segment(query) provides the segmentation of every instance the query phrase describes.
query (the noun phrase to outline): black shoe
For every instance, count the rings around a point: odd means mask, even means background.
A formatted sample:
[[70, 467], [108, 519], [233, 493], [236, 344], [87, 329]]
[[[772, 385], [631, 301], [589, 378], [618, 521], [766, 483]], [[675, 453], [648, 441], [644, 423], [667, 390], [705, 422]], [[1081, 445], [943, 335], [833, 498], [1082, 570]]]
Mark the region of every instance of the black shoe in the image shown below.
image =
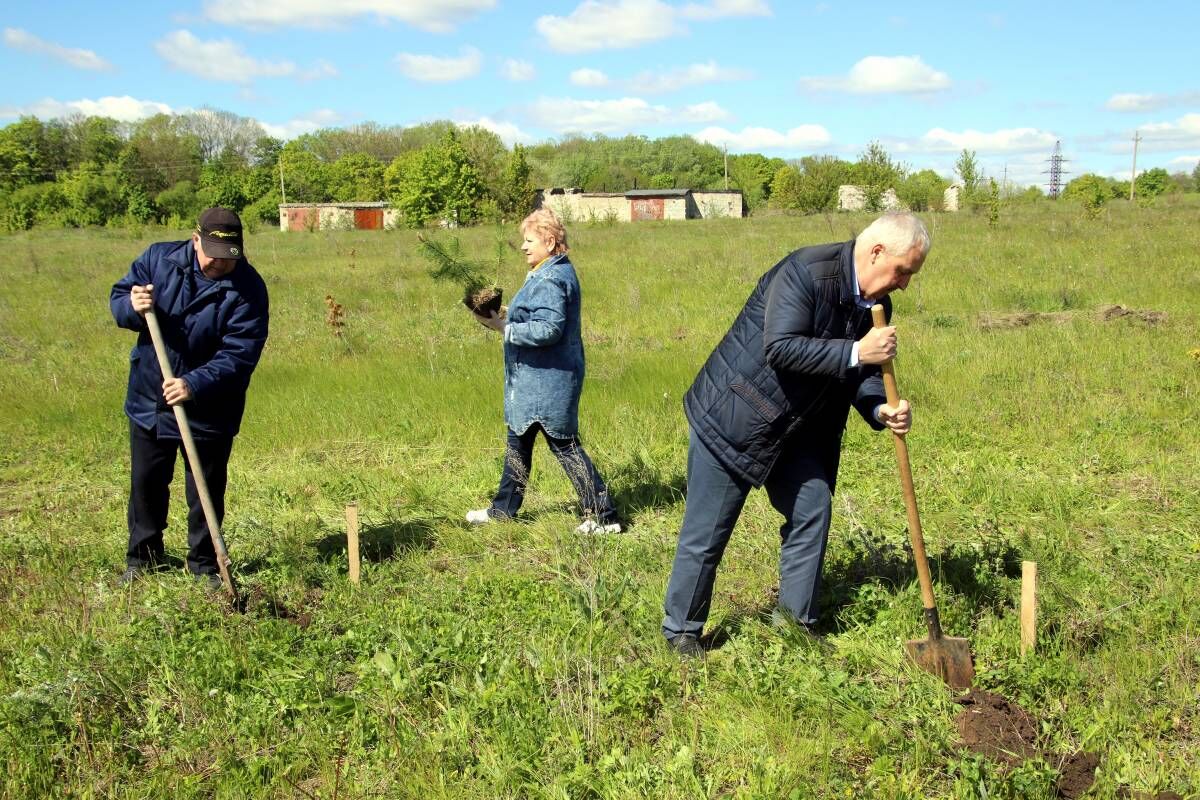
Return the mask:
[[140, 565], [129, 565], [118, 581], [118, 585], [122, 587], [128, 586], [144, 577], [147, 571], [146, 568]]
[[682, 658], [691, 658], [702, 657], [705, 655], [705, 651], [699, 640], [695, 635], [689, 634], [680, 634], [667, 639], [668, 644], [675, 653]]
[[211, 591], [220, 590], [223, 586], [223, 581], [221, 577], [218, 573], [193, 573], [192, 576], [195, 581], [201, 584], [204, 589]]

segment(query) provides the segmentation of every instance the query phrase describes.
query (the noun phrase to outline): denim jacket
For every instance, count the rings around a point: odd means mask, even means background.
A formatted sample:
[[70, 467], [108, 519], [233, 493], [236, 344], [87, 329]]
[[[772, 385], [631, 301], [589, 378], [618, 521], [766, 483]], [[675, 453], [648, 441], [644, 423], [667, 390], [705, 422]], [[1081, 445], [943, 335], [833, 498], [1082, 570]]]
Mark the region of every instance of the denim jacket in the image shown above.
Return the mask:
[[578, 407], [585, 370], [583, 345], [580, 330], [581, 290], [574, 268], [565, 254], [551, 257], [529, 275], [509, 304], [504, 339], [505, 383], [504, 405], [506, 425], [517, 434], [524, 433], [534, 422], [539, 422], [550, 436], [563, 439], [578, 433]]

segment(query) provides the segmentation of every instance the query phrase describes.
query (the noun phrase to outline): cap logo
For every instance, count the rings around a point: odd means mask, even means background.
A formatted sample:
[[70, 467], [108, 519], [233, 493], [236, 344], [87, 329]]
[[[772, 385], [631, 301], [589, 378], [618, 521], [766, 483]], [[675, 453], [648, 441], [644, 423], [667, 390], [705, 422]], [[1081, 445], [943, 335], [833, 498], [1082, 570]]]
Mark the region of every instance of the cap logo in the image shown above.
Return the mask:
[[239, 256], [239, 249], [235, 246], [231, 246], [229, 249], [230, 254], [233, 256]]
[[240, 235], [236, 232], [220, 231], [216, 230], [206, 231], [206, 235], [221, 238], [235, 238]]

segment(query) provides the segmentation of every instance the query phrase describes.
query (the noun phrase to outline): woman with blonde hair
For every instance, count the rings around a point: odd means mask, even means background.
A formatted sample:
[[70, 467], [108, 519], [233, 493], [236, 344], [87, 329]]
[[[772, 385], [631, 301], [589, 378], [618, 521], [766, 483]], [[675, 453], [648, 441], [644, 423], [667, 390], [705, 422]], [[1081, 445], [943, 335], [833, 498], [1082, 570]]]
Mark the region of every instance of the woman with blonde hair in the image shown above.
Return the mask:
[[489, 508], [469, 511], [466, 520], [474, 525], [515, 517], [521, 507], [529, 479], [534, 444], [539, 430], [578, 493], [584, 521], [576, 530], [581, 533], [616, 533], [622, 528], [604, 482], [580, 443], [578, 432], [578, 407], [585, 370], [581, 325], [581, 289], [569, 257], [566, 230], [551, 209], [541, 208], [527, 216], [519, 228], [524, 238], [521, 248], [530, 269], [525, 282], [506, 309], [487, 318], [476, 315], [480, 323], [503, 334], [505, 371], [504, 400], [507, 446], [499, 487]]

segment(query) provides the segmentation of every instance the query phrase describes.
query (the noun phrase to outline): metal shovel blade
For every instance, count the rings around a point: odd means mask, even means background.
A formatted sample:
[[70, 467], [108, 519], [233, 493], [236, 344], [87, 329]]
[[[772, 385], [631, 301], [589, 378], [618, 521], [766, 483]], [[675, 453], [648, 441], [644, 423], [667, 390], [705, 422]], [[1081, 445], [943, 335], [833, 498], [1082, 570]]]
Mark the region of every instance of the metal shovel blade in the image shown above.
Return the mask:
[[974, 674], [973, 660], [968, 640], [964, 638], [943, 636], [936, 639], [919, 639], [906, 642], [906, 649], [909, 656], [918, 667], [925, 671], [938, 676], [951, 687], [958, 689], [966, 689], [972, 686]]

